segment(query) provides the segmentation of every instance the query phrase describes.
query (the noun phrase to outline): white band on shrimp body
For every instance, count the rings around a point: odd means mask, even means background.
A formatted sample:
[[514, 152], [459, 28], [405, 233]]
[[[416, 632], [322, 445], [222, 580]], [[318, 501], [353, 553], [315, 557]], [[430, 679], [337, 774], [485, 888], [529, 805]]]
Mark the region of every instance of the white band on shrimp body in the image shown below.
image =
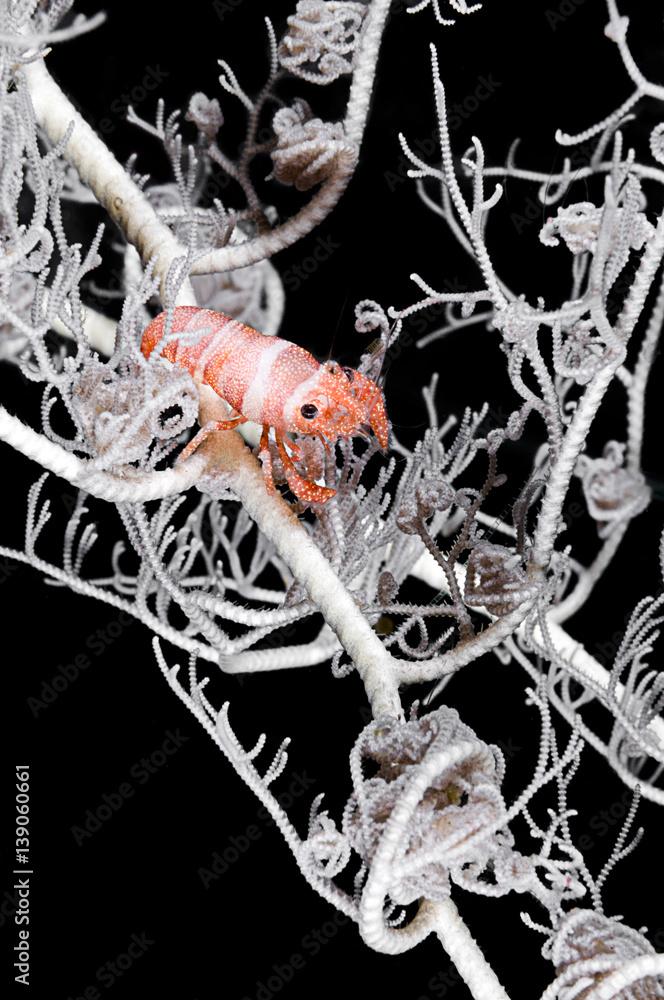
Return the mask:
[[211, 324], [209, 329], [202, 327], [202, 336], [209, 332], [214, 333], [209, 343], [202, 353], [197, 363], [194, 378], [201, 382], [204, 380], [206, 366], [214, 357], [219, 351], [221, 346], [228, 341], [232, 341], [235, 336], [243, 331], [243, 326], [234, 320], [230, 320], [220, 329], [216, 332]]
[[269, 338], [271, 342], [265, 346], [254, 375], [243, 397], [242, 404], [242, 411], [243, 415], [257, 422], [261, 422], [263, 414], [263, 405], [270, 386], [270, 378], [273, 365], [276, 359], [283, 351], [291, 346], [290, 342], [275, 337]]
[[321, 368], [303, 382], [299, 384], [286, 400], [283, 407], [283, 418], [286, 426], [292, 426], [295, 414], [300, 407], [306, 403], [310, 402], [316, 394], [322, 374], [323, 374], [325, 369]]

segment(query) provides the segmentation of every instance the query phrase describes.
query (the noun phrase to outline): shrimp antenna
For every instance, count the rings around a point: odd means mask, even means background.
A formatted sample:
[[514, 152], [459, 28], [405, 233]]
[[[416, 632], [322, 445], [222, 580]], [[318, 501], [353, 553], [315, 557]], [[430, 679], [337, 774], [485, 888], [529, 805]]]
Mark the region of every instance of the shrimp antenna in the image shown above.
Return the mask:
[[328, 353], [325, 360], [329, 362], [332, 358], [334, 353], [334, 347], [339, 331], [341, 325], [341, 321], [348, 301], [349, 293], [347, 292], [342, 303], [341, 309], [340, 309], [333, 334], [330, 341]]

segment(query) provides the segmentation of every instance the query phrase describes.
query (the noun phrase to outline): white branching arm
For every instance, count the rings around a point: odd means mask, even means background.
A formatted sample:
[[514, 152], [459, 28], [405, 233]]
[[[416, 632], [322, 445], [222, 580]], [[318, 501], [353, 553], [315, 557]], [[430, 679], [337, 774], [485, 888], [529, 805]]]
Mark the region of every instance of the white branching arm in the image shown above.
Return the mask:
[[[89, 186], [99, 202], [120, 227], [129, 242], [136, 247], [144, 263], [153, 260], [156, 264], [155, 272], [164, 277], [173, 258], [184, 256], [186, 251], [178, 242], [168, 227], [159, 220], [152, 205], [93, 129], [83, 118], [53, 79], [41, 59], [27, 65], [24, 70], [37, 121], [54, 144], [60, 142], [73, 124], [64, 154], [77, 171], [82, 181]], [[197, 304], [189, 283], [185, 282], [182, 287], [178, 305]]]

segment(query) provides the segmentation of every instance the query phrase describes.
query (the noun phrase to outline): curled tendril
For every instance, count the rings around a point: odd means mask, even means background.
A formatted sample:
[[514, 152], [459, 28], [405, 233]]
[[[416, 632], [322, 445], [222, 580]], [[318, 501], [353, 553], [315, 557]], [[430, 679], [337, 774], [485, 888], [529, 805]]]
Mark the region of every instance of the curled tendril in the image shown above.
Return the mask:
[[664, 122], [658, 125], [651, 131], [649, 140], [650, 150], [654, 159], [661, 164], [664, 164]]

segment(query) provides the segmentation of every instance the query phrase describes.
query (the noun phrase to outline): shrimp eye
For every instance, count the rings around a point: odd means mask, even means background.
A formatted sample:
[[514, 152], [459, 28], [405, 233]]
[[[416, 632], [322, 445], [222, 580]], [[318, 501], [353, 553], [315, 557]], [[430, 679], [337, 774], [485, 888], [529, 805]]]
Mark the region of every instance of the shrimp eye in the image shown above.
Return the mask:
[[318, 410], [316, 406], [312, 404], [304, 404], [301, 408], [300, 412], [305, 419], [310, 420], [314, 418], [317, 414]]
[[352, 382], [354, 378], [354, 373], [352, 369], [347, 367], [343, 367], [342, 370], [346, 376], [350, 383], [351, 382]]

